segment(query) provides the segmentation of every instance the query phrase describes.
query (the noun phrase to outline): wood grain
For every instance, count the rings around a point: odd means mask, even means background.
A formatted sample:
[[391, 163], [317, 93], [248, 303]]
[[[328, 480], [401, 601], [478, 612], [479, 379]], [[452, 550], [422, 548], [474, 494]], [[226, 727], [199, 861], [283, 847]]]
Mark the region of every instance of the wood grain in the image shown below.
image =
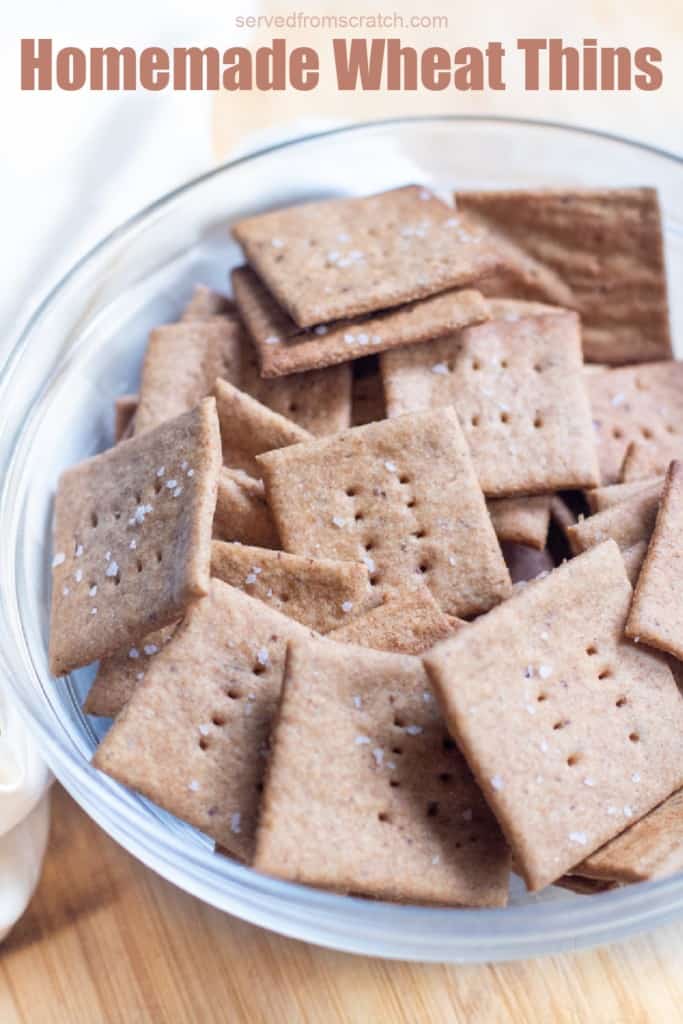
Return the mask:
[[683, 924], [610, 948], [525, 962], [490, 966], [423, 965], [384, 961], [333, 952], [263, 931], [204, 905], [153, 874], [127, 854], [86, 817], [61, 788], [54, 787], [52, 836], [43, 877], [29, 910], [3, 946], [0, 961], [0, 1021], [4, 1024], [123, 1024], [134, 1022], [188, 1022], [356, 1024], [381, 1022], [441, 1024], [545, 1024], [667, 1022], [679, 1021], [683, 992]]

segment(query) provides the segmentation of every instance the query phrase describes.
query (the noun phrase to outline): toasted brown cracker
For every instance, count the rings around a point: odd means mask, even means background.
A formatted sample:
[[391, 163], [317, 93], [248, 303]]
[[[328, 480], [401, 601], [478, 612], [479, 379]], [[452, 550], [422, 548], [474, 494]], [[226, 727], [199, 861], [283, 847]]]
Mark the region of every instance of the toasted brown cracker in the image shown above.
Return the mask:
[[299, 882], [379, 898], [454, 905], [499, 906], [506, 903], [510, 857], [498, 829], [461, 756], [451, 743], [444, 744], [445, 730], [418, 659], [319, 640], [290, 642], [281, 708], [276, 725], [257, 838], [255, 866], [262, 871]]
[[641, 540], [622, 550], [622, 556], [626, 572], [632, 587], [635, 587], [648, 549], [648, 540]]
[[139, 435], [163, 422], [189, 410], [210, 393], [216, 378], [221, 377], [237, 382], [240, 376], [240, 327], [232, 321], [219, 319], [210, 322], [194, 321], [162, 326], [151, 331], [142, 369], [139, 402], [135, 420], [135, 434]]
[[523, 317], [516, 321], [495, 320], [425, 344], [381, 354], [380, 362], [389, 417], [420, 409], [454, 405], [468, 441], [480, 483], [487, 497], [540, 493], [562, 488], [594, 486], [599, 480], [590, 411], [584, 384], [578, 318], [573, 313]]
[[665, 651], [683, 661], [683, 606], [680, 601], [683, 590], [683, 463], [672, 462], [664, 484], [654, 529], [640, 574], [626, 628], [627, 635]]
[[656, 190], [649, 188], [623, 188], [617, 189], [478, 192], [457, 194], [458, 208], [484, 217], [486, 224], [499, 230], [561, 279], [571, 291], [569, 305], [578, 310], [582, 318], [584, 350], [587, 360], [608, 363], [628, 363], [670, 358], [671, 346], [660, 209]]
[[514, 322], [524, 317], [537, 315], [562, 314], [568, 312], [566, 309], [544, 303], [511, 298], [489, 297], [487, 294], [487, 302], [490, 318], [497, 320], [502, 319], [510, 322]]
[[554, 882], [555, 885], [580, 895], [584, 895], [588, 896], [611, 890], [616, 887], [616, 883], [609, 881], [605, 881], [588, 878], [573, 874], [563, 876]]
[[297, 371], [328, 367], [390, 348], [421, 341], [445, 334], [469, 324], [482, 322], [488, 315], [488, 308], [480, 293], [471, 289], [453, 290], [393, 309], [360, 318], [319, 325], [312, 330], [301, 330], [280, 307], [249, 267], [233, 270], [232, 282], [237, 302], [259, 356], [261, 373], [267, 378], [290, 374]]
[[131, 394], [118, 397], [115, 402], [115, 430], [114, 434], [116, 443], [128, 436], [132, 429], [134, 419], [138, 404], [138, 395]]
[[434, 643], [451, 635], [454, 629], [466, 624], [458, 619], [455, 625], [443, 614], [426, 586], [399, 591], [391, 595], [382, 605], [329, 632], [329, 638], [341, 643], [350, 643], [378, 650], [417, 655], [429, 649]]
[[370, 609], [376, 602], [370, 586], [367, 567], [357, 562], [341, 562], [328, 559], [314, 559], [256, 547], [214, 541], [212, 547], [212, 575], [262, 601], [286, 615], [321, 633], [327, 632], [351, 617]]
[[672, 461], [683, 460], [683, 438], [674, 439], [669, 442], [656, 442], [636, 441], [631, 443], [628, 448], [622, 465], [620, 478], [624, 486], [644, 481], [656, 477], [663, 477]]
[[191, 412], [66, 470], [60, 478], [55, 505], [54, 549], [50, 638], [50, 669], [56, 676], [117, 652], [180, 617], [191, 600], [206, 593], [209, 577], [211, 532], [220, 459], [220, 441], [214, 399], [207, 399]]
[[299, 326], [307, 327], [391, 307], [469, 283], [498, 268], [503, 261], [492, 239], [465, 215], [461, 215], [426, 189], [409, 186], [369, 197], [333, 199], [293, 206], [246, 219], [233, 225], [233, 233], [244, 248], [249, 262], [276, 300]]
[[171, 638], [176, 628], [176, 623], [149, 634], [137, 645], [127, 646], [116, 654], [101, 661], [94, 681], [83, 705], [84, 713], [94, 716], [113, 717], [120, 712], [144, 677], [150, 662]]
[[638, 822], [582, 862], [579, 868], [586, 876], [598, 880], [614, 880], [625, 883], [637, 882], [662, 878], [683, 870], [683, 789], [671, 796]]
[[383, 386], [377, 357], [367, 357], [353, 362], [352, 404], [351, 426], [360, 426], [367, 423], [379, 421], [386, 418], [386, 408], [384, 398]]
[[265, 498], [265, 493], [262, 481], [253, 479], [241, 471], [222, 467], [219, 474], [217, 500], [213, 528], [214, 537], [219, 540], [239, 542], [265, 548], [280, 548], [280, 542], [277, 531]]
[[622, 638], [632, 593], [617, 546], [612, 540], [567, 563], [439, 645], [423, 657], [449, 726], [503, 829], [528, 887], [534, 891], [552, 882], [649, 811], [683, 784], [683, 702], [665, 659]]
[[663, 484], [663, 478], [654, 477], [625, 483], [608, 485], [586, 491], [585, 496], [592, 512], [596, 513], [604, 511], [645, 490], [651, 485], [658, 482]]
[[513, 584], [522, 584], [548, 574], [554, 567], [553, 559], [547, 550], [538, 550], [522, 544], [505, 542], [502, 546], [503, 553], [510, 573]]
[[551, 495], [540, 495], [533, 497], [523, 497], [492, 499], [487, 502], [488, 511], [495, 531], [499, 541], [521, 544], [541, 550], [545, 547], [549, 527]]
[[230, 315], [236, 312], [235, 304], [228, 297], [216, 292], [204, 285], [198, 284], [194, 286], [193, 294], [182, 315], [182, 321], [204, 321], [213, 317]]
[[[683, 362], [665, 361], [615, 369], [593, 374], [586, 378], [596, 432], [603, 485], [619, 482], [625, 455], [631, 442], [647, 441], [669, 452], [672, 443], [683, 443], [683, 430], [680, 417], [680, 405], [683, 394]], [[665, 469], [658, 472], [647, 465], [642, 476], [660, 475]]]
[[616, 541], [620, 549], [624, 550], [643, 540], [648, 540], [653, 530], [661, 491], [661, 483], [655, 482], [636, 494], [602, 512], [582, 520], [567, 529], [567, 534], [572, 551], [576, 553], [583, 551], [610, 538]]
[[301, 555], [365, 561], [378, 594], [409, 586], [412, 581], [424, 581], [445, 613], [467, 616], [485, 610], [510, 593], [510, 582], [455, 412], [448, 408], [355, 427], [332, 438], [320, 439], [260, 456], [268, 500], [285, 549]]
[[260, 468], [254, 458], [261, 453], [312, 439], [312, 435], [296, 424], [268, 408], [224, 380], [218, 379], [215, 384], [214, 390], [221, 433], [224, 464], [231, 468], [241, 469], [254, 478], [260, 476]]
[[173, 638], [153, 660], [144, 678], [94, 755], [94, 766], [147, 796], [162, 807], [212, 836], [232, 853], [246, 861], [251, 859], [268, 739], [279, 699], [287, 639], [311, 635], [303, 626], [219, 580], [212, 579], [209, 597], [194, 604]]

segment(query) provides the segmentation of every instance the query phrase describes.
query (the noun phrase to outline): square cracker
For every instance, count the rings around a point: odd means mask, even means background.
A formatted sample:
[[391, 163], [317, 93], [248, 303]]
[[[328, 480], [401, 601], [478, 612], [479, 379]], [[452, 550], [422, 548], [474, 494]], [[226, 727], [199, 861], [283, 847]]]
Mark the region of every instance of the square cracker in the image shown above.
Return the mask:
[[224, 464], [231, 468], [241, 470], [256, 479], [260, 474], [260, 468], [254, 457], [262, 453], [312, 439], [312, 434], [260, 403], [225, 380], [218, 379], [215, 383], [214, 390], [221, 433], [223, 457]]
[[492, 499], [487, 502], [487, 507], [496, 535], [501, 543], [510, 542], [525, 545], [541, 551], [545, 548], [550, 520], [551, 495], [539, 495], [532, 497], [520, 497]]
[[607, 363], [629, 363], [669, 358], [671, 354], [666, 275], [660, 209], [656, 190], [649, 188], [623, 188], [615, 189], [514, 191], [457, 193], [457, 208], [483, 217], [488, 226], [498, 230], [558, 276], [570, 289], [572, 298], [569, 304], [581, 314], [585, 355], [588, 360]]
[[198, 284], [194, 286], [192, 297], [185, 308], [181, 317], [182, 321], [205, 321], [218, 316], [230, 316], [236, 312], [235, 304], [230, 298], [202, 284]]
[[154, 632], [145, 637], [139, 644], [126, 647], [117, 653], [101, 661], [95, 678], [83, 705], [84, 712], [89, 715], [105, 717], [114, 717], [120, 712], [144, 677], [150, 662], [172, 637], [177, 624], [172, 624]]
[[60, 478], [55, 503], [54, 548], [50, 637], [50, 670], [60, 676], [133, 643], [155, 630], [177, 620], [193, 599], [206, 593], [209, 577], [211, 532], [220, 460], [220, 441], [214, 399], [205, 399], [196, 409], [66, 470]]
[[583, 377], [579, 323], [575, 313], [523, 317], [515, 321], [495, 320], [425, 344], [381, 354], [380, 362], [389, 417], [422, 409], [454, 405], [468, 441], [479, 480], [485, 495], [494, 497], [548, 492], [552, 490], [596, 485], [599, 481], [591, 416]]
[[247, 259], [280, 306], [303, 328], [392, 307], [470, 283], [498, 268], [503, 261], [493, 240], [479, 227], [426, 189], [409, 186], [363, 198], [340, 198], [302, 204], [248, 218], [233, 225], [233, 234], [246, 251]]
[[247, 862], [251, 859], [269, 734], [279, 700], [287, 639], [312, 635], [303, 626], [218, 580], [212, 579], [209, 596], [193, 605], [173, 638], [153, 660], [143, 679], [95, 753], [95, 766], [211, 836], [234, 855]]
[[258, 355], [261, 373], [267, 378], [275, 378], [295, 372], [323, 367], [328, 368], [390, 348], [422, 341], [451, 332], [461, 327], [487, 319], [489, 309], [479, 292], [471, 289], [453, 290], [364, 317], [319, 325], [312, 330], [299, 328], [280, 306], [249, 267], [241, 267], [232, 272], [232, 283], [237, 303]]
[[567, 536], [572, 552], [578, 553], [603, 542], [610, 538], [616, 541], [619, 547], [623, 551], [643, 540], [648, 540], [653, 530], [661, 493], [661, 483], [657, 481], [629, 498], [603, 511], [580, 521], [566, 530]]
[[[655, 448], [660, 446], [668, 452], [672, 443], [679, 441], [683, 448], [683, 429], [680, 416], [680, 406], [683, 393], [683, 361], [665, 361], [597, 372], [586, 379], [596, 433], [602, 480], [602, 485], [620, 482], [623, 462], [631, 442], [649, 441]], [[648, 467], [642, 475], [660, 475]]]
[[350, 617], [366, 611], [376, 603], [369, 581], [368, 569], [360, 563], [307, 558], [279, 551], [214, 541], [212, 545], [212, 575], [260, 600], [284, 614], [321, 633], [328, 632]]
[[589, 490], [584, 494], [592, 513], [598, 513], [604, 511], [645, 490], [652, 484], [658, 483], [663, 484], [663, 478], [654, 477], [625, 483], [615, 484]]
[[442, 409], [353, 428], [332, 438], [320, 439], [260, 456], [267, 497], [285, 549], [301, 555], [365, 561], [378, 595], [411, 585], [411, 581], [425, 582], [444, 612], [467, 617], [487, 609], [510, 593], [510, 581], [454, 410]]
[[683, 460], [683, 438], [673, 439], [669, 441], [658, 442], [634, 441], [628, 447], [621, 470], [621, 479], [623, 487], [640, 482], [656, 476], [662, 477], [666, 472], [670, 463], [676, 461]]
[[135, 434], [139, 435], [193, 408], [210, 393], [216, 378], [224, 378], [236, 382], [240, 380], [240, 328], [234, 321], [216, 319], [210, 322], [191, 321], [161, 326], [151, 330], [141, 372], [139, 403], [135, 418]]
[[216, 507], [213, 526], [214, 537], [219, 540], [238, 542], [264, 548], [280, 548], [280, 542], [274, 522], [266, 501], [263, 482], [252, 478], [242, 471], [222, 467], [219, 474]]
[[683, 789], [671, 796], [642, 819], [581, 863], [578, 868], [583, 875], [596, 880], [613, 880], [623, 883], [631, 883], [662, 878], [683, 870]]
[[282, 702], [273, 737], [254, 860], [256, 869], [293, 881], [383, 899], [467, 906], [500, 906], [506, 903], [509, 872], [509, 854], [499, 831], [461, 756], [448, 740], [419, 660], [410, 656], [380, 652], [325, 640], [293, 641], [289, 645]]
[[341, 643], [350, 643], [379, 650], [414, 655], [423, 653], [438, 641], [451, 635], [458, 626], [443, 613], [426, 587], [397, 591], [381, 605], [343, 625], [334, 629], [328, 634], [329, 638]]
[[464, 754], [506, 836], [529, 890], [536, 891], [553, 881], [648, 812], [683, 784], [683, 702], [665, 658], [627, 642], [622, 635], [632, 594], [618, 547], [610, 541], [567, 563], [429, 652], [424, 659], [450, 730]]
[[681, 541], [683, 534], [683, 462], [672, 462], [663, 487], [655, 524], [646, 557], [642, 566], [626, 628], [627, 635], [671, 654], [683, 661], [683, 606], [680, 601], [683, 590], [683, 548]]

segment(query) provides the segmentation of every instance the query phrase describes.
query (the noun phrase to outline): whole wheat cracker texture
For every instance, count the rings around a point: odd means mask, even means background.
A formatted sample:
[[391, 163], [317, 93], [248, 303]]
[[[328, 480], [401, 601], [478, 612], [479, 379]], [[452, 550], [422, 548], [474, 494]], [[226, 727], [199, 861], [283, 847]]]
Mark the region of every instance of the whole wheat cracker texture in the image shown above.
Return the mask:
[[329, 638], [341, 643], [350, 643], [377, 650], [416, 655], [423, 653], [438, 641], [451, 635], [455, 629], [466, 624], [461, 620], [452, 621], [444, 615], [427, 588], [423, 587], [398, 591], [377, 607], [334, 629], [328, 634]]
[[307, 329], [299, 328], [277, 302], [249, 267], [241, 267], [232, 271], [232, 283], [237, 303], [258, 355], [261, 372], [265, 378], [278, 378], [298, 371], [328, 368], [394, 347], [426, 340], [487, 319], [488, 307], [480, 293], [472, 289], [451, 290], [394, 308], [355, 318], [341, 320]]
[[251, 860], [269, 737], [280, 694], [287, 639], [311, 634], [305, 627], [217, 579], [211, 579], [209, 596], [193, 605], [173, 638], [151, 662], [144, 678], [98, 748], [93, 760], [95, 766], [211, 836], [232, 854], [247, 862]]
[[263, 482], [252, 478], [242, 471], [221, 467], [219, 474], [216, 507], [213, 525], [213, 537], [218, 540], [248, 544], [259, 547], [276, 549], [280, 547], [280, 542], [274, 522], [266, 501]]
[[260, 476], [260, 469], [255, 456], [265, 452], [312, 439], [312, 435], [292, 421], [269, 409], [225, 380], [218, 379], [215, 383], [214, 390], [221, 433], [223, 457], [224, 464], [231, 468], [241, 470], [253, 477]]
[[636, 480], [631, 482], [615, 484], [589, 490], [585, 492], [585, 497], [592, 512], [596, 513], [604, 511], [625, 500], [645, 490], [651, 485], [657, 483], [663, 484], [663, 477], [652, 477], [641, 480]]
[[[623, 465], [629, 444], [645, 441], [666, 453], [670, 452], [672, 444], [683, 443], [683, 428], [680, 421], [680, 406], [683, 393], [683, 362], [670, 360], [597, 372], [586, 378], [596, 435], [603, 485], [621, 482]], [[668, 460], [660, 471], [653, 470], [649, 462], [642, 470], [642, 476], [664, 475]]]
[[381, 354], [380, 362], [389, 417], [423, 409], [445, 406], [455, 407], [468, 442], [481, 486], [488, 497], [535, 494], [599, 484], [599, 476], [590, 410], [583, 377], [579, 321], [574, 313], [522, 317], [518, 321], [495, 320], [428, 343]]
[[209, 394], [216, 378], [223, 377], [238, 382], [240, 375], [240, 328], [235, 322], [225, 319], [216, 319], [210, 322], [190, 321], [166, 325], [153, 329], [150, 333], [141, 373], [139, 402], [135, 418], [135, 434], [139, 435], [193, 408]]
[[661, 493], [661, 483], [655, 482], [632, 496], [604, 511], [588, 517], [569, 527], [566, 532], [572, 552], [578, 553], [612, 538], [616, 541], [620, 549], [625, 550], [643, 540], [648, 540], [653, 530]]
[[627, 635], [671, 654], [683, 661], [683, 606], [681, 600], [683, 592], [683, 462], [672, 462], [665, 480], [655, 524], [645, 559], [640, 572], [626, 628]]
[[376, 603], [366, 566], [358, 562], [344, 562], [327, 559], [316, 559], [250, 546], [214, 541], [212, 545], [212, 575], [262, 601], [271, 607], [313, 629], [320, 633], [326, 633], [347, 620], [372, 608]]
[[365, 561], [378, 596], [424, 581], [444, 612], [465, 617], [487, 609], [510, 593], [510, 581], [455, 412], [446, 408], [349, 429], [333, 438], [320, 439], [259, 456], [267, 497], [285, 550], [305, 556]]
[[219, 316], [230, 316], [235, 314], [236, 310], [234, 302], [228, 297], [202, 284], [195, 284], [191, 297], [182, 314], [181, 321], [204, 321]]
[[211, 534], [220, 461], [220, 440], [214, 399], [204, 399], [196, 409], [66, 470], [59, 479], [55, 504], [54, 543], [50, 637], [50, 670], [60, 676], [95, 660], [106, 657], [181, 617], [191, 601], [206, 594], [209, 578]]
[[663, 477], [672, 461], [677, 461], [683, 459], [683, 438], [673, 438], [669, 441], [635, 441], [630, 444], [625, 455], [621, 470], [620, 479], [624, 486], [641, 482], [654, 477]]
[[475, 906], [499, 906], [506, 903], [510, 858], [499, 831], [461, 756], [449, 740], [418, 659], [324, 640], [294, 640], [289, 644], [282, 701], [274, 732], [257, 838], [255, 865], [261, 871], [302, 883], [378, 898], [424, 903]]
[[563, 281], [572, 294], [567, 303], [581, 314], [585, 356], [588, 361], [619, 364], [671, 358], [671, 350], [666, 277], [660, 208], [656, 190], [648, 187], [578, 190], [522, 190], [457, 193], [457, 208], [483, 217], [487, 225], [504, 234]]
[[388, 308], [468, 284], [498, 268], [504, 262], [497, 246], [487, 233], [428, 190], [414, 185], [363, 198], [338, 198], [292, 206], [248, 218], [233, 225], [233, 235], [243, 245], [248, 261], [276, 300], [299, 326], [308, 327]]
[[496, 535], [501, 543], [510, 542], [524, 545], [540, 550], [544, 549], [547, 537], [550, 518], [551, 495], [539, 495], [532, 497], [521, 497], [490, 499], [486, 504]]
[[582, 874], [596, 880], [614, 880], [621, 883], [648, 881], [669, 876], [683, 869], [683, 790], [679, 790], [639, 821], [585, 860], [579, 867]]
[[172, 637], [177, 624], [172, 624], [150, 634], [137, 644], [125, 648], [100, 662], [97, 674], [83, 705], [84, 712], [89, 715], [105, 717], [115, 717], [125, 705], [134, 691], [144, 678], [150, 662]]
[[135, 394], [129, 394], [118, 397], [115, 401], [115, 421], [114, 432], [115, 444], [127, 437], [132, 436], [134, 423], [134, 419], [138, 404], [139, 396]]
[[578, 863], [643, 816], [683, 784], [683, 702], [665, 658], [625, 640], [623, 632], [632, 592], [617, 545], [610, 540], [555, 570], [423, 656], [450, 731], [458, 743], [507, 838], [529, 890], [536, 891], [575, 868]]

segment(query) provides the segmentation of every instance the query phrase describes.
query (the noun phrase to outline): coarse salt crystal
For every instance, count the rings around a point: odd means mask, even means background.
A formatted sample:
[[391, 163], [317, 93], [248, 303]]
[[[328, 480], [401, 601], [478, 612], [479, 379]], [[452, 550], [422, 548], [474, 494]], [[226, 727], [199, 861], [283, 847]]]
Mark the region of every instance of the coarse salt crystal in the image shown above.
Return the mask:
[[272, 247], [277, 248], [283, 248], [285, 243], [282, 239], [278, 237], [274, 237], [271, 241]]
[[444, 375], [448, 374], [448, 368], [446, 364], [441, 362], [434, 364], [431, 368], [431, 372], [438, 375]]
[[245, 578], [245, 584], [250, 585], [257, 583], [257, 576], [252, 570]]
[[279, 336], [272, 335], [265, 338], [265, 344], [270, 345], [275, 345], [280, 343], [280, 339]]
[[132, 550], [136, 550], [137, 546], [137, 542], [134, 538], [130, 540], [129, 549]]
[[372, 557], [367, 554], [363, 556], [363, 560], [367, 568], [369, 573], [374, 573], [376, 569], [376, 565]]
[[82, 544], [78, 544], [75, 550], [75, 557], [79, 558], [83, 555], [84, 551], [84, 548]]
[[625, 817], [629, 818], [633, 816], [633, 811], [631, 807], [627, 805], [623, 807], [623, 813]]
[[173, 490], [177, 485], [177, 480], [173, 478], [166, 481], [165, 486], [169, 489]]
[[194, 792], [198, 791], [200, 787], [199, 782], [196, 780], [191, 780], [188, 786], [189, 789]]
[[347, 613], [351, 611], [353, 607], [353, 603], [349, 601], [345, 601], [341, 604], [341, 608], [344, 613]]
[[548, 745], [547, 740], [543, 739], [539, 742], [539, 747], [541, 751], [545, 753], [546, 752], [548, 751]]
[[139, 650], [134, 647], [130, 649], [128, 653], [128, 657], [132, 659], [136, 659], [139, 658]]
[[210, 731], [210, 726], [207, 724], [201, 724], [197, 727], [199, 731], [202, 736], [207, 736]]
[[354, 706], [359, 710], [362, 706], [362, 699], [360, 695], [354, 695], [353, 700]]
[[182, 486], [178, 486], [172, 491], [172, 496], [175, 498], [180, 496], [183, 490]]
[[194, 470], [193, 468], [189, 468], [186, 474], [188, 478], [192, 478], [194, 475]]
[[423, 695], [423, 702], [428, 703], [430, 703], [433, 699], [433, 695], [428, 691], [424, 691], [422, 697]]
[[344, 334], [344, 341], [349, 344], [353, 344], [355, 340], [355, 336], [353, 334], [349, 332]]
[[59, 551], [54, 557], [52, 563], [52, 567], [55, 568], [64, 563], [66, 558], [65, 553]]
[[549, 678], [552, 673], [552, 667], [545, 665], [541, 665], [538, 670], [538, 673], [541, 679], [545, 679]]
[[639, 773], [635, 772], [631, 777], [631, 781], [635, 783], [639, 783], [641, 781], [641, 777]]
[[257, 653], [257, 660], [260, 665], [264, 666], [268, 664], [269, 660], [269, 655], [268, 651], [265, 647], [261, 647]]
[[116, 561], [112, 560], [108, 565], [105, 571], [105, 577], [116, 577], [119, 571], [119, 567]]
[[339, 516], [333, 516], [331, 521], [334, 525], [340, 529], [344, 527], [346, 522], [345, 519]]
[[83, 573], [82, 570], [78, 569], [74, 572], [73, 577], [74, 579], [77, 583], [82, 581], [83, 577]]
[[139, 682], [140, 681], [145, 677], [145, 673], [146, 672], [142, 671], [136, 674], [136, 678]]
[[327, 333], [328, 329], [326, 325], [317, 325], [314, 329], [314, 333], [319, 336], [323, 336]]
[[151, 656], [157, 653], [159, 649], [157, 645], [153, 644], [146, 644], [143, 648], [145, 655]]
[[161, 477], [164, 475], [165, 471], [165, 466], [162, 466], [157, 469], [156, 474], [157, 477]]
[[65, 596], [69, 596], [70, 590], [68, 586], [64, 586], [62, 590], [62, 594]]
[[587, 835], [583, 832], [570, 832], [569, 835], [569, 841], [579, 845], [587, 845]]
[[490, 780], [491, 785], [494, 790], [499, 791], [504, 788], [504, 784], [502, 778], [498, 775], [494, 775]]
[[91, 615], [96, 615], [97, 613], [97, 609], [98, 608], [94, 607], [92, 608], [91, 609]]
[[370, 744], [371, 741], [370, 738], [364, 735], [357, 735], [355, 738], [355, 745], [361, 745]]
[[235, 834], [239, 834], [241, 831], [241, 816], [240, 812], [236, 812], [231, 815], [230, 824], [231, 831]]
[[423, 731], [423, 727], [416, 725], [410, 725], [405, 727], [405, 732], [410, 735], [420, 735]]
[[432, 865], [436, 865], [439, 864], [440, 860], [440, 856], [437, 854], [432, 857], [432, 862], [431, 860]]
[[376, 764], [378, 767], [382, 765], [384, 756], [384, 750], [379, 747], [372, 749], [372, 754]]
[[454, 555], [450, 555], [448, 558], [448, 562], [450, 566], [454, 567], [457, 563], [457, 559]]
[[389, 460], [384, 461], [384, 466], [388, 471], [393, 473], [397, 471], [397, 467], [395, 463]]
[[583, 780], [584, 785], [589, 786], [587, 787], [592, 787], [596, 784], [595, 783], [592, 777], [585, 777]]

